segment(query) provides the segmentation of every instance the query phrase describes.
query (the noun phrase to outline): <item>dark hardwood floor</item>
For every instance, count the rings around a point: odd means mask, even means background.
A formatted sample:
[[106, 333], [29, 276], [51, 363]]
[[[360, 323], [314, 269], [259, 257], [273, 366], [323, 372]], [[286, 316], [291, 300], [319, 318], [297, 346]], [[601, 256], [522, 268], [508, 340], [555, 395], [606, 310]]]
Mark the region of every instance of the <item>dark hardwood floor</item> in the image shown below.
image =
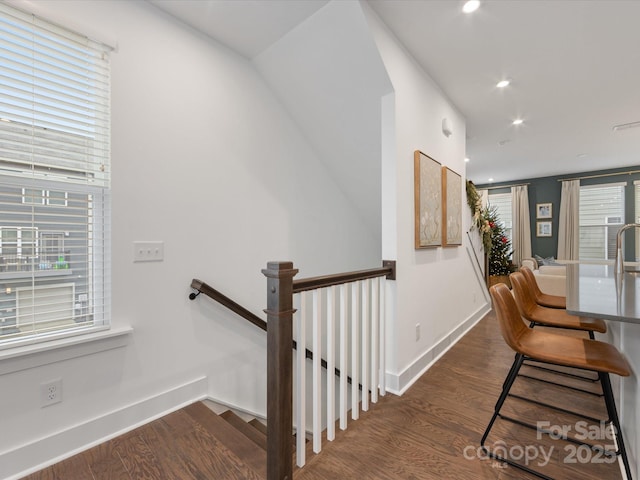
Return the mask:
[[[365, 412], [332, 442], [324, 442], [322, 454], [308, 458], [308, 465], [294, 473], [295, 480], [358, 479], [405, 480], [451, 479], [466, 480], [486, 479], [507, 480], [537, 478], [520, 470], [480, 457], [478, 445], [514, 356], [500, 336], [495, 315], [489, 314], [448, 352], [401, 397], [387, 395]], [[69, 480], [164, 479], [264, 479], [264, 455], [243, 453], [251, 451], [237, 440], [240, 449], [219, 440], [215, 433], [227, 428], [208, 417], [200, 404], [176, 412], [26, 478], [30, 480], [59, 479]], [[499, 419], [487, 443], [496, 447], [502, 446], [515, 455], [526, 452], [531, 456], [530, 466], [558, 479], [615, 480], [622, 478], [617, 463], [606, 463], [594, 453], [562, 440], [538, 439], [535, 431]], [[513, 392], [528, 398], [544, 399], [598, 418], [605, 418], [601, 398], [521, 377], [516, 382]], [[568, 425], [576, 433], [595, 430], [582, 430], [581, 418], [558, 414], [511, 397], [506, 401], [504, 412], [531, 422], [548, 421], [550, 425]], [[557, 377], [528, 367], [532, 376]], [[559, 378], [562, 382], [585, 386], [585, 382]], [[549, 457], [548, 464], [539, 467], [543, 454]], [[599, 391], [596, 384], [587, 387]]]

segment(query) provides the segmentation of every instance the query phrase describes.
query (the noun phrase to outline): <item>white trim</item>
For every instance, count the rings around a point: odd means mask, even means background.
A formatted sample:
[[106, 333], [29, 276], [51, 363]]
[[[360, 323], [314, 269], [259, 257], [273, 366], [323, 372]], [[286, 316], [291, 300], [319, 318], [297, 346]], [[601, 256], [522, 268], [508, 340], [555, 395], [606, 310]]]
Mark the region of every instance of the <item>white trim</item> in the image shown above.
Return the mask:
[[430, 368], [473, 327], [489, 313], [492, 306], [488, 303], [480, 308], [442, 339], [419, 357], [411, 364], [398, 374], [386, 373], [387, 391], [396, 395], [402, 395], [410, 387]]
[[19, 446], [9, 451], [0, 452], [0, 478], [7, 480], [16, 480], [47, 467], [150, 422], [197, 401], [207, 399], [208, 377], [202, 376], [157, 394], [124, 406], [27, 444]]
[[253, 417], [259, 420], [266, 421], [267, 419], [265, 411], [259, 412], [239, 406], [233, 402], [225, 400], [221, 400], [220, 398], [209, 395], [207, 395], [205, 399], [211, 402], [215, 403], [224, 407], [232, 410], [237, 413], [241, 413], [248, 416]]
[[0, 351], [0, 375], [12, 373], [49, 364], [125, 346], [128, 342], [129, 337], [133, 330], [130, 326], [122, 326], [104, 330], [93, 333], [73, 336], [47, 342], [32, 344]]

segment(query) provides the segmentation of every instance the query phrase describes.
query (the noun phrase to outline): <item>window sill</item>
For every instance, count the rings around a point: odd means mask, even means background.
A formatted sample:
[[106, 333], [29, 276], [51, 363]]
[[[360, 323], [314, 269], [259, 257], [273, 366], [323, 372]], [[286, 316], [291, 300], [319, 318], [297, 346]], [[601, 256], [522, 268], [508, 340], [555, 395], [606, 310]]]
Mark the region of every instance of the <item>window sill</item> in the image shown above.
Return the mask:
[[0, 351], [0, 376], [61, 361], [92, 354], [125, 346], [128, 342], [129, 337], [133, 330], [130, 326], [123, 326], [84, 335], [69, 337], [49, 342], [41, 343]]

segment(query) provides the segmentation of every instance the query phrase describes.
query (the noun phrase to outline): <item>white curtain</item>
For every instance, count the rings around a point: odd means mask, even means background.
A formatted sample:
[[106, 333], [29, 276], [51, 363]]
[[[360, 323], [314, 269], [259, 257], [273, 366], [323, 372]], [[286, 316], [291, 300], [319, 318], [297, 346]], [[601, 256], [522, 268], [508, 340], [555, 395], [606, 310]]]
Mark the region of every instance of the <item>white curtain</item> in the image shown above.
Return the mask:
[[562, 181], [561, 199], [559, 215], [558, 244], [558, 259], [569, 260], [577, 260], [579, 256], [579, 212], [580, 190], [580, 180]]
[[532, 257], [531, 246], [531, 237], [529, 207], [528, 190], [528, 185], [511, 187], [512, 201], [512, 232], [513, 262], [516, 265], [521, 265], [521, 260]]
[[484, 209], [487, 206], [488, 202], [488, 189], [483, 189], [478, 191], [481, 197], [482, 208]]

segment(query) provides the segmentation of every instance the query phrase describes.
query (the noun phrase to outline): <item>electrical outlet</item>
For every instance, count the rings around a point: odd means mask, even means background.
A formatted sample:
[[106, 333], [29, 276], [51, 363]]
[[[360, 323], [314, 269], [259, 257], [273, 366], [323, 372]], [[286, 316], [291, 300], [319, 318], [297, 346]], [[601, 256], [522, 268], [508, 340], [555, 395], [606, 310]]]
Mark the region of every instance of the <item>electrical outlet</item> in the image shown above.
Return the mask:
[[134, 251], [134, 262], [144, 262], [163, 261], [164, 257], [164, 241], [133, 241]]
[[54, 404], [62, 402], [62, 379], [56, 379], [51, 381], [40, 384], [41, 403], [41, 407], [45, 407]]
[[420, 339], [420, 325], [418, 322], [415, 327], [415, 333], [416, 341], [419, 341]]

